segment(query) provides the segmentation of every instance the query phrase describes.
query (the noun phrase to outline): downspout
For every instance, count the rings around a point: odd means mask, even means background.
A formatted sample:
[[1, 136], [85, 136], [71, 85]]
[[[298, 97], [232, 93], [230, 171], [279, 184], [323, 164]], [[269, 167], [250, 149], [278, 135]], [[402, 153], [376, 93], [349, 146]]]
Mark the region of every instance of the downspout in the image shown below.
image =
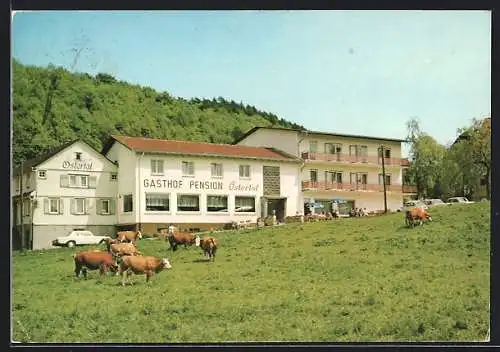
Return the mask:
[[142, 233], [142, 221], [141, 217], [142, 213], [141, 201], [142, 195], [142, 190], [141, 183], [142, 185], [141, 179], [142, 159], [144, 155], [144, 152], [142, 152], [139, 158], [139, 184], [138, 203], [138, 209], [139, 225], [139, 229]]
[[302, 134], [302, 138], [299, 139], [297, 143], [297, 157], [301, 159], [301, 163], [298, 170], [298, 176], [300, 195], [298, 199], [298, 203], [297, 207], [299, 211], [300, 214], [305, 215], [301, 213], [303, 213], [304, 203], [303, 198], [302, 181], [301, 177], [304, 166], [305, 168], [305, 163], [304, 159], [302, 159], [300, 151], [300, 145], [303, 140], [308, 136], [308, 132], [307, 131], [301, 132], [303, 131], [299, 131], [299, 138]]

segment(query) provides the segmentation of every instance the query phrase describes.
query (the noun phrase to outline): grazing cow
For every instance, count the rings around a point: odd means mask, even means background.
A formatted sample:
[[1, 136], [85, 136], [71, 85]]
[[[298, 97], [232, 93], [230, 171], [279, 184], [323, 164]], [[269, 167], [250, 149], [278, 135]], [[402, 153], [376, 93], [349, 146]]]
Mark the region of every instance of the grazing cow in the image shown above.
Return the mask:
[[118, 266], [113, 257], [111, 253], [100, 251], [81, 251], [74, 254], [73, 256], [75, 263], [75, 272], [77, 279], [82, 271], [85, 278], [87, 278], [87, 270], [100, 270], [101, 275], [108, 272], [108, 268], [115, 272], [118, 272]]
[[209, 260], [215, 261], [215, 256], [217, 249], [217, 242], [215, 237], [207, 236], [206, 236], [201, 239], [198, 238], [196, 241], [196, 246], [198, 246], [203, 250], [204, 254], [204, 255], [209, 257]]
[[190, 246], [196, 243], [197, 240], [199, 240], [199, 236], [193, 233], [183, 232], [177, 232], [175, 233], [170, 233], [167, 237], [168, 240], [170, 244], [170, 248], [174, 251], [176, 250], [178, 245], [183, 245], [186, 249], [188, 245]]
[[134, 243], [116, 243], [110, 245], [110, 253], [114, 256], [118, 257], [119, 256], [130, 256], [141, 255], [141, 252], [138, 251], [137, 248]]
[[142, 235], [141, 231], [121, 231], [117, 233], [117, 239], [121, 242], [130, 242], [135, 243], [138, 239], [142, 239]]
[[421, 226], [423, 226], [424, 220], [428, 220], [432, 222], [432, 218], [430, 214], [425, 210], [419, 207], [406, 211], [405, 218], [405, 222], [407, 226], [412, 227], [415, 225], [415, 221], [419, 221]]
[[161, 259], [156, 257], [148, 256], [125, 256], [121, 262], [119, 268], [119, 273], [122, 277], [122, 286], [125, 286], [125, 278], [132, 274], [146, 274], [146, 282], [149, 282], [150, 278], [155, 274], [153, 273], [158, 273], [165, 268], [170, 270], [171, 266], [169, 260], [165, 258]]
[[120, 243], [118, 239], [113, 239], [109, 238], [105, 240], [105, 241], [107, 252], [111, 252], [110, 248], [112, 244], [115, 244]]

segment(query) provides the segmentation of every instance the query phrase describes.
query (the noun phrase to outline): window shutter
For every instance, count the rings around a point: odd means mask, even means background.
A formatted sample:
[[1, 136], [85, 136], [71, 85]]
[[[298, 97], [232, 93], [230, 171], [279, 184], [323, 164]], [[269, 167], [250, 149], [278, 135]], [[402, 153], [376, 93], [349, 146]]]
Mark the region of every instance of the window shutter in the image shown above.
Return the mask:
[[85, 214], [87, 214], [87, 215], [91, 213], [91, 210], [93, 210], [93, 203], [90, 198], [86, 198], [85, 201]]
[[115, 214], [116, 210], [116, 203], [115, 199], [110, 199], [110, 214]]
[[97, 176], [90, 176], [89, 179], [89, 188], [96, 188], [97, 184]]
[[60, 177], [60, 186], [63, 187], [68, 187], [69, 185], [69, 178], [67, 174], [61, 174]]
[[50, 199], [46, 198], [44, 200], [44, 213], [47, 214], [49, 213], [49, 200]]
[[71, 203], [70, 210], [72, 215], [73, 214], [74, 216], [75, 212], [76, 204], [76, 200], [72, 198], [70, 201]]
[[102, 214], [103, 212], [103, 199], [97, 199], [96, 202], [96, 214]]
[[61, 198], [58, 200], [59, 204], [59, 214], [64, 214], [64, 200], [65, 199]]

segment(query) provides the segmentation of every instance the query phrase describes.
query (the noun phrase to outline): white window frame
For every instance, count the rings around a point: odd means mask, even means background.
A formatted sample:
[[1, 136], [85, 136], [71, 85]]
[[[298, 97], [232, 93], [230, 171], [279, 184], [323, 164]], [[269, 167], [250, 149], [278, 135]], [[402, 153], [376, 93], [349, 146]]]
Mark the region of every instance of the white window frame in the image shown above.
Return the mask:
[[[390, 173], [387, 173], [385, 174], [386, 178], [386, 185], [391, 185], [392, 183], [392, 177]], [[379, 180], [379, 185], [383, 185], [383, 174], [381, 173], [379, 173], [378, 182]], [[390, 182], [387, 182], [388, 181]]]
[[[48, 213], [51, 214], [55, 215], [60, 213], [60, 209], [59, 205], [60, 199], [58, 198], [49, 198], [49, 202]], [[56, 211], [52, 211], [52, 202], [56, 202]]]
[[[145, 195], [145, 211], [150, 212], [160, 212], [164, 213], [172, 211], [171, 210], [171, 198], [170, 193], [162, 193], [146, 192]], [[148, 209], [148, 197], [151, 197], [149, 196], [153, 196], [153, 198], [160, 198], [167, 199], [167, 204], [168, 209], [164, 210], [150, 209]]]
[[[131, 194], [124, 194], [126, 195], [122, 195], [122, 209], [123, 213], [132, 213], [134, 208], [134, 206], [133, 195]], [[130, 197], [131, 201], [131, 209], [129, 210], [125, 210], [125, 199], [127, 198]]]
[[151, 175], [164, 175], [164, 160], [156, 159], [152, 159], [151, 162]]
[[[179, 212], [196, 213], [201, 211], [201, 198], [200, 194], [177, 194], [177, 209]], [[198, 197], [198, 209], [196, 210], [181, 210], [180, 207], [179, 203], [183, 196]]]
[[[211, 213], [211, 214], [215, 213], [215, 214], [219, 213], [226, 214], [229, 212], [229, 196], [224, 194], [225, 195], [221, 195], [209, 194], [206, 197], [206, 209], [207, 213]], [[209, 197], [216, 197], [225, 198], [226, 200], [226, 206], [225, 211], [217, 210], [219, 211], [209, 210]]]
[[47, 177], [47, 171], [45, 170], [38, 170], [38, 178], [42, 179], [46, 179]]
[[[255, 214], [257, 210], [257, 206], [256, 197], [252, 196], [235, 196], [234, 206], [234, 210], [235, 214]], [[254, 210], [252, 211], [237, 211], [237, 198], [245, 198], [252, 199], [254, 200], [253, 205]]]
[[[105, 215], [110, 215], [111, 213], [111, 199], [99, 199], [99, 204], [100, 214]], [[107, 207], [108, 211], [107, 212], [103, 211], [103, 206], [101, 206], [105, 203], [107, 203]]]
[[[241, 164], [243, 165], [239, 165], [239, 178], [242, 179], [250, 179], [251, 177], [251, 166], [247, 164]], [[248, 170], [248, 176], [245, 175], [245, 172], [242, 173], [242, 170]]]
[[[309, 152], [312, 153], [317, 153], [318, 149], [318, 141], [314, 140], [310, 140], [312, 141], [309, 141]], [[313, 147], [314, 145], [314, 149]]]
[[[87, 213], [86, 204], [86, 198], [83, 198], [79, 197], [77, 198], [73, 198], [74, 206], [74, 210], [73, 215], [84, 215]], [[78, 207], [80, 200], [82, 203], [82, 212], [78, 211]]]
[[182, 176], [187, 177], [194, 177], [195, 175], [195, 171], [194, 162], [192, 161], [182, 161]]
[[[68, 186], [71, 188], [90, 188], [89, 183], [90, 175], [80, 174], [68, 174]], [[75, 181], [76, 182], [72, 183], [72, 179], [74, 176]], [[81, 181], [85, 180], [85, 182]]]
[[[223, 164], [221, 163], [211, 163], [211, 177], [214, 178], [222, 178], [223, 176]], [[219, 170], [220, 170], [220, 174], [216, 174], [218, 173], [213, 171], [215, 171]]]

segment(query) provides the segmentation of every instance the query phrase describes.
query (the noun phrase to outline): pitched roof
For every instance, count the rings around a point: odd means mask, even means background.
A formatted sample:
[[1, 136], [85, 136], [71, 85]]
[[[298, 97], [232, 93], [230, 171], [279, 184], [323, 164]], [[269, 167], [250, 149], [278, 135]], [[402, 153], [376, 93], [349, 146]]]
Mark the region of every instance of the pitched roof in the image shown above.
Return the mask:
[[276, 127], [268, 127], [258, 126], [254, 127], [248, 131], [242, 136], [236, 140], [233, 144], [237, 144], [248, 136], [252, 134], [259, 129], [265, 129], [285, 131], [305, 132], [306, 133], [318, 135], [337, 136], [351, 138], [368, 139], [385, 141], [400, 142], [405, 142], [405, 139], [400, 139], [380, 137], [367, 136], [335, 133], [325, 132], [306, 130], [295, 129]]
[[272, 148], [246, 146], [225, 144], [218, 144], [188, 141], [154, 139], [150, 138], [112, 135], [104, 147], [102, 153], [107, 153], [116, 140], [128, 148], [135, 151], [142, 152], [158, 153], [188, 155], [211, 156], [256, 159], [263, 159], [272, 160], [301, 162], [301, 160], [280, 150]]

